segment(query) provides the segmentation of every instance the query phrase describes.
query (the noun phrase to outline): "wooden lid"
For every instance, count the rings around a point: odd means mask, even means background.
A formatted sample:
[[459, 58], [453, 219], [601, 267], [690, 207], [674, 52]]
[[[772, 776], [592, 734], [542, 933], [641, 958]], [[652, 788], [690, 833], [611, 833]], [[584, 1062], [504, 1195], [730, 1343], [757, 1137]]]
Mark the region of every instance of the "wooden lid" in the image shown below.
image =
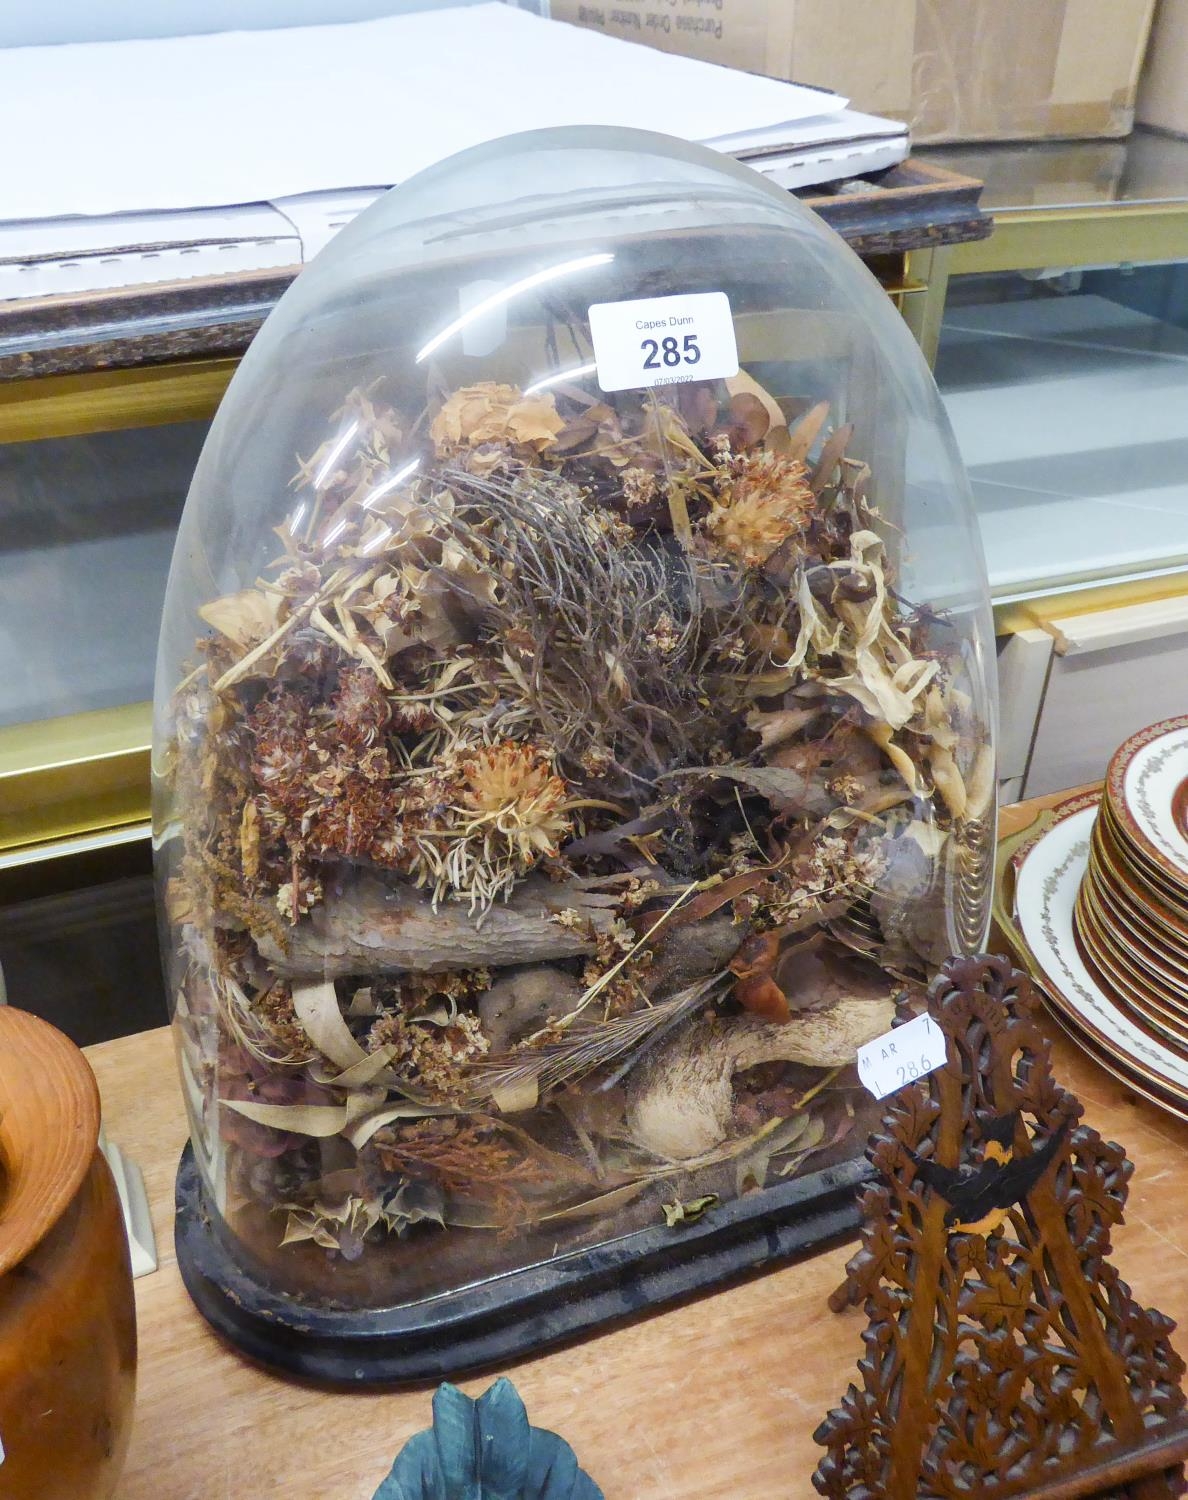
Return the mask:
[[98, 1089], [88, 1064], [76, 1046], [49, 1024], [24, 1011], [0, 1005], [0, 1276], [22, 1261], [51, 1230], [76, 1194], [96, 1153], [100, 1116]]

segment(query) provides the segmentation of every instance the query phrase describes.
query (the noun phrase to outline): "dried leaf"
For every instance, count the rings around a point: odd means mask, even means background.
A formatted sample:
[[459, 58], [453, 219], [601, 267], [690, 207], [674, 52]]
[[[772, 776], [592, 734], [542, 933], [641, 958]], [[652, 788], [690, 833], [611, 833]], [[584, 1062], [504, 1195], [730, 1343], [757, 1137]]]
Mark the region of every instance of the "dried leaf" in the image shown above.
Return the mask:
[[980, 819], [989, 812], [994, 799], [996, 783], [996, 770], [993, 746], [984, 743], [978, 750], [973, 767], [967, 779], [967, 801], [965, 811], [965, 819]]
[[293, 1007], [299, 1021], [314, 1046], [343, 1070], [351, 1069], [368, 1055], [352, 1034], [341, 1013], [333, 980], [316, 982], [295, 982], [292, 991]]
[[957, 743], [957, 733], [952, 721], [952, 715], [946, 708], [944, 695], [939, 687], [934, 685], [928, 691], [924, 703], [922, 732], [927, 735], [936, 743], [950, 750], [954, 749]]
[[851, 696], [875, 720], [883, 720], [891, 730], [902, 728], [911, 720], [915, 711], [914, 699], [940, 668], [935, 661], [911, 663], [894, 676], [888, 673], [885, 664], [872, 651], [864, 650], [857, 655], [857, 674], [828, 679], [829, 690]]
[[951, 750], [934, 742], [929, 748], [928, 755], [929, 765], [936, 788], [953, 817], [960, 820], [965, 814], [967, 799], [965, 785]]
[[845, 453], [846, 448], [853, 433], [853, 424], [851, 423], [836, 429], [825, 443], [809, 481], [811, 488], [816, 495], [831, 481], [835, 472]]
[[781, 1164], [776, 1173], [781, 1177], [787, 1177], [798, 1171], [809, 1155], [820, 1147], [824, 1140], [825, 1132], [824, 1122], [820, 1117], [812, 1116], [804, 1136], [798, 1145], [795, 1156], [789, 1161]]
[[534, 1076], [529, 1075], [504, 1084], [495, 1084], [490, 1091], [490, 1096], [497, 1109], [504, 1114], [518, 1113], [536, 1108], [539, 1101], [539, 1088], [537, 1080]]
[[274, 1129], [317, 1138], [329, 1138], [342, 1132], [347, 1120], [346, 1106], [311, 1105], [284, 1105], [257, 1103], [244, 1100], [222, 1099], [222, 1105], [257, 1123]]
[[541, 451], [548, 447], [562, 428], [563, 423], [557, 412], [553, 395], [549, 395], [523, 398], [513, 406], [509, 413], [507, 427], [510, 438], [514, 443], [532, 446]]
[[744, 392], [731, 396], [729, 408], [729, 425], [731, 433], [737, 440], [737, 446], [746, 449], [753, 447], [762, 441], [772, 424], [770, 412], [766, 403], [752, 393]]
[[909, 790], [915, 796], [923, 796], [922, 782], [917, 767], [905, 750], [894, 742], [890, 724], [877, 722], [866, 727], [867, 735], [886, 755], [903, 779]]
[[251, 588], [212, 601], [200, 607], [198, 613], [206, 623], [244, 649], [250, 648], [267, 637], [277, 626], [282, 596]]
[[820, 786], [811, 782], [799, 772], [790, 768], [729, 765], [683, 769], [657, 779], [667, 779], [677, 776], [698, 776], [707, 779], [723, 779], [741, 783], [762, 795], [780, 812], [790, 814], [809, 814], [823, 816], [834, 809], [836, 801]]
[[353, 1121], [347, 1121], [343, 1132], [356, 1150], [361, 1150], [381, 1128], [398, 1120], [421, 1119], [451, 1115], [458, 1112], [451, 1106], [422, 1104], [410, 1100], [394, 1105], [386, 1105]]
[[540, 452], [549, 447], [566, 425], [558, 413], [551, 392], [525, 398], [516, 386], [482, 382], [456, 390], [446, 401], [430, 426], [430, 436], [438, 452], [447, 453], [453, 448], [491, 444], [507, 447], [522, 446]]
[[672, 926], [677, 927], [705, 919], [728, 903], [764, 884], [771, 879], [775, 867], [767, 868], [761, 867], [741, 872], [698, 894], [673, 921]]
[[815, 1118], [805, 1111], [781, 1121], [773, 1122], [772, 1128], [751, 1149], [738, 1158], [735, 1175], [737, 1193], [742, 1194], [750, 1183], [759, 1188], [765, 1187], [772, 1158], [803, 1143]]
[[355, 1089], [372, 1085], [384, 1074], [395, 1051], [394, 1045], [385, 1045], [374, 1052], [363, 1056], [359, 1061], [338, 1074], [320, 1077], [318, 1069], [310, 1069], [315, 1080], [328, 1086], [346, 1089]]
[[661, 1205], [667, 1227], [671, 1228], [683, 1224], [695, 1223], [720, 1202], [718, 1194], [709, 1194], [683, 1202], [679, 1200]]
[[765, 388], [756, 380], [744, 371], [740, 369], [736, 375], [727, 378], [725, 382], [727, 391], [732, 398], [746, 396], [754, 399], [761, 403], [769, 419], [767, 431], [774, 429], [787, 430], [787, 424], [780, 406]]
[[790, 442], [786, 452], [788, 457], [801, 461], [805, 460], [828, 416], [830, 404], [826, 401], [822, 401], [811, 407], [790, 430]]
[[[338, 1198], [319, 1196], [312, 1204], [291, 1202], [280, 1205], [289, 1211], [283, 1246], [312, 1240], [323, 1248], [337, 1250], [350, 1260], [362, 1252], [362, 1241], [378, 1224], [402, 1237], [412, 1224], [426, 1221], [443, 1225], [443, 1203], [441, 1191], [430, 1183], [404, 1182], [394, 1194], [374, 1193], [366, 1197], [348, 1192]], [[355, 1180], [355, 1172], [331, 1173], [332, 1178]], [[331, 1179], [323, 1179], [323, 1189]]]
[[754, 710], [748, 713], [746, 720], [748, 728], [759, 734], [761, 750], [768, 751], [777, 748], [802, 730], [820, 714], [820, 708], [815, 706], [787, 708], [769, 712]]

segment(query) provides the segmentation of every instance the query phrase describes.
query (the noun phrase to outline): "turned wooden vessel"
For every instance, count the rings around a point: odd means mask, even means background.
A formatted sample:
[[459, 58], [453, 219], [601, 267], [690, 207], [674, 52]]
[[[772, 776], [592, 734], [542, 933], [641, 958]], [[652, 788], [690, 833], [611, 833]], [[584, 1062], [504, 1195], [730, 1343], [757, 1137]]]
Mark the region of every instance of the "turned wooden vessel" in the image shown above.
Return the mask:
[[95, 1079], [79, 1050], [46, 1022], [18, 1010], [0, 1006], [0, 1444], [0, 1494], [7, 1500], [103, 1500], [113, 1495], [129, 1437], [135, 1390], [136, 1328], [128, 1249], [117, 1193], [106, 1162], [98, 1150], [99, 1102]]

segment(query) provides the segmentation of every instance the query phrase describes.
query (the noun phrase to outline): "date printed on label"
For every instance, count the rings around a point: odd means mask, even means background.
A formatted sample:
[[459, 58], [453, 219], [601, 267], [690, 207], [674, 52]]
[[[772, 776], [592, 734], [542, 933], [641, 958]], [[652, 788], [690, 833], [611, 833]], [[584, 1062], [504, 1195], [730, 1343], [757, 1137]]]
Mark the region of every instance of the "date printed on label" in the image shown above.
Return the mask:
[[599, 387], [605, 392], [654, 387], [659, 385], [725, 378], [738, 374], [738, 353], [729, 300], [723, 292], [687, 294], [596, 304], [588, 309]]
[[857, 1055], [859, 1079], [878, 1100], [941, 1067], [946, 1062], [947, 1052], [945, 1034], [930, 1015], [922, 1015], [860, 1047]]

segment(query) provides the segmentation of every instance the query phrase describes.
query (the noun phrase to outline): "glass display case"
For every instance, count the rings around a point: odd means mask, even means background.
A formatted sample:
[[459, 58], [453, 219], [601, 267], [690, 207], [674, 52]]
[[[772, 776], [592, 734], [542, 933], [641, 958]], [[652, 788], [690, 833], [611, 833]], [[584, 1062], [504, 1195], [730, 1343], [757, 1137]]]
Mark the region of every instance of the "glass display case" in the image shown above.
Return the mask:
[[[156, 948], [148, 816], [153, 667], [168, 566], [184, 499], [216, 403], [230, 373], [204, 361], [178, 369], [113, 370], [12, 381], [0, 372], [0, 963], [12, 1003], [35, 1011], [84, 1044], [162, 1023], [166, 1016]], [[0, 327], [0, 363], [12, 358], [12, 341]]]
[[1000, 793], [1008, 801], [1097, 780], [1121, 737], [1183, 710], [1181, 684], [1188, 665], [1188, 246], [1188, 142], [1140, 129], [1124, 141], [1052, 142], [929, 150], [928, 162], [985, 178], [984, 200], [996, 217], [992, 238], [947, 252], [950, 273], [936, 364], [937, 378], [969, 473], [983, 537], [998, 630], [1004, 716], [999, 744]]
[[992, 597], [996, 603], [1068, 592], [1107, 582], [1184, 576], [1188, 558], [1188, 386], [1183, 373], [1188, 352], [1188, 143], [1140, 129], [1126, 141], [1054, 142], [929, 150], [928, 161], [985, 179], [984, 200], [997, 218], [990, 240], [954, 249], [936, 365], [937, 378], [970, 475], [983, 533]]
[[[206, 432], [206, 423], [183, 423], [157, 428], [138, 428], [0, 445], [0, 728], [144, 701], [151, 696], [153, 651], [168, 564], [182, 503]], [[41, 628], [27, 627], [36, 618]]]
[[[166, 575], [181, 509], [210, 418], [230, 374], [228, 362], [206, 360], [179, 367], [92, 371], [25, 380], [0, 370], [0, 869], [139, 837], [147, 857], [148, 779], [153, 663]], [[0, 328], [0, 365], [13, 343]]]
[[1183, 573], [1188, 559], [1188, 263], [1165, 266], [1025, 269], [951, 280], [936, 372], [969, 472], [983, 535], [993, 598], [1004, 602], [1102, 582]]
[[939, 959], [983, 940], [994, 780], [987, 588], [966, 482], [929, 372], [901, 319], [851, 251], [788, 196], [723, 157], [660, 136], [605, 130], [530, 133], [462, 154], [397, 188], [346, 229], [281, 299], [237, 371], [204, 447], [180, 526], [163, 619], [156, 699], [154, 829], [168, 985], [193, 1141], [179, 1179], [179, 1254], [191, 1291], [211, 1320], [264, 1359], [347, 1381], [436, 1372], [492, 1356], [491, 1327], [520, 1320], [503, 1353], [583, 1327], [629, 1300], [675, 1294], [637, 1274], [685, 1261], [681, 1291], [772, 1254], [771, 1225], [808, 1224], [819, 1198], [855, 1181], [866, 1110], [852, 1061]]

